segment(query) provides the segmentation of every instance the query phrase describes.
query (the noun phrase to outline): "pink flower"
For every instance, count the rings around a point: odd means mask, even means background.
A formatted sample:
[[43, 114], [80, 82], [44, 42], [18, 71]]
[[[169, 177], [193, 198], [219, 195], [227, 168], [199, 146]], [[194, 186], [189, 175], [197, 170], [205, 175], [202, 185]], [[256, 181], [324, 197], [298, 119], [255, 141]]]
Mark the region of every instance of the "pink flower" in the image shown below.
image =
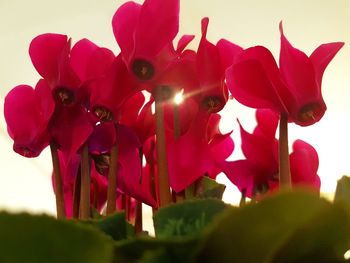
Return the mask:
[[20, 85], [12, 89], [5, 97], [4, 110], [4, 114], [7, 125], [7, 129], [10, 136], [14, 141], [13, 147], [14, 151], [26, 157], [37, 157], [45, 147], [49, 144], [51, 137], [47, 128], [54, 110], [54, 102], [51, 95], [51, 90], [44, 80], [40, 80], [34, 89], [27, 85]]
[[[198, 85], [197, 90], [192, 91], [197, 98], [198, 96], [199, 103], [203, 109], [211, 113], [220, 111], [225, 105], [228, 99], [228, 90], [224, 80], [225, 78], [225, 71], [228, 66], [232, 64], [235, 55], [243, 49], [226, 40], [222, 39], [215, 45], [208, 41], [206, 37], [209, 20], [208, 18], [202, 18], [202, 36], [199, 45], [196, 57], [196, 69], [198, 77]], [[225, 62], [229, 60], [229, 64]]]
[[[240, 124], [242, 145], [242, 151], [246, 159], [230, 162], [223, 162], [222, 168], [227, 177], [238, 187], [240, 191], [245, 190], [248, 197], [252, 197], [256, 194], [262, 194], [268, 191], [278, 188], [279, 177], [278, 176], [279, 171], [278, 162], [278, 142], [275, 136], [276, 129], [278, 124], [278, 115], [268, 110], [257, 110], [256, 114], [257, 120], [257, 126], [251, 134], [244, 130]], [[290, 155], [291, 175], [293, 186], [304, 186], [319, 191], [320, 187], [320, 180], [317, 174], [318, 166], [318, 154], [312, 146], [301, 140], [296, 140], [293, 145], [293, 151]]]
[[136, 78], [142, 81], [149, 80], [160, 74], [161, 71], [165, 70], [167, 64], [173, 60], [174, 54], [171, 44], [178, 32], [179, 22], [179, 0], [171, 0], [167, 1], [159, 0], [145, 0], [145, 2], [141, 5], [131, 1], [126, 3], [119, 7], [114, 16], [112, 21], [113, 31], [116, 39], [121, 49], [121, 53], [129, 71], [133, 73]]
[[306, 126], [311, 125], [320, 120], [326, 111], [326, 106], [322, 97], [321, 90], [321, 85], [323, 73], [329, 63], [344, 44], [343, 42], [337, 42], [320, 45], [309, 57], [306, 54], [292, 46], [284, 35], [281, 22], [280, 26], [281, 38], [280, 60], [279, 61], [280, 68], [278, 68], [273, 56], [269, 50], [261, 46], [252, 47], [245, 50], [237, 56], [232, 67], [227, 70], [226, 78], [228, 86], [234, 97], [241, 103], [249, 107], [258, 108], [268, 108], [278, 112], [284, 112], [288, 114], [290, 120], [301, 126]]

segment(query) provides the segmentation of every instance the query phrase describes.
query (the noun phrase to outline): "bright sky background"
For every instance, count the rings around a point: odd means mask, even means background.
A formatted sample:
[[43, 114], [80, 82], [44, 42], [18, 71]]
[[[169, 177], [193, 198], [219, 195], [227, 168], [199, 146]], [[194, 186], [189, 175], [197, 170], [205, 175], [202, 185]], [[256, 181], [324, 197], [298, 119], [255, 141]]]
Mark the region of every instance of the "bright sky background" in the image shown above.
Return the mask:
[[[311, 127], [304, 128], [290, 125], [290, 142], [297, 138], [305, 140], [314, 146], [319, 153], [320, 163], [319, 172], [322, 182], [322, 192], [331, 193], [335, 190], [336, 180], [344, 174], [350, 174], [350, 141], [348, 137], [350, 128], [350, 0], [288, 0], [247, 0], [243, 1], [227, 0], [181, 0], [181, 33], [196, 34], [198, 43], [200, 28], [200, 19], [206, 16], [210, 18], [208, 37], [210, 41], [215, 42], [221, 38], [226, 38], [245, 48], [256, 45], [265, 45], [278, 59], [279, 47], [279, 37], [278, 22], [283, 19], [285, 34], [293, 45], [309, 54], [320, 44], [335, 41], [343, 41], [347, 43], [326, 70], [323, 81], [323, 95], [328, 107], [328, 111], [319, 123]], [[55, 204], [51, 184], [51, 163], [48, 149], [37, 159], [27, 159], [12, 152], [12, 143], [7, 135], [3, 114], [3, 99], [7, 92], [16, 85], [25, 83], [34, 86], [39, 77], [32, 65], [28, 53], [28, 47], [32, 38], [41, 33], [53, 32], [66, 34], [73, 38], [74, 42], [85, 37], [102, 46], [108, 47], [117, 53], [118, 48], [113, 36], [111, 26], [111, 19], [116, 9], [124, 1], [102, 0], [54, 0], [1, 0], [0, 5], [0, 137], [0, 209], [55, 213]], [[232, 100], [223, 112], [225, 122], [222, 127], [224, 131], [234, 129], [233, 136], [237, 147], [232, 158], [241, 158], [238, 127], [236, 121], [237, 116], [250, 132], [255, 125], [253, 111], [241, 106]], [[234, 186], [230, 186], [224, 196], [228, 201], [237, 196]]]

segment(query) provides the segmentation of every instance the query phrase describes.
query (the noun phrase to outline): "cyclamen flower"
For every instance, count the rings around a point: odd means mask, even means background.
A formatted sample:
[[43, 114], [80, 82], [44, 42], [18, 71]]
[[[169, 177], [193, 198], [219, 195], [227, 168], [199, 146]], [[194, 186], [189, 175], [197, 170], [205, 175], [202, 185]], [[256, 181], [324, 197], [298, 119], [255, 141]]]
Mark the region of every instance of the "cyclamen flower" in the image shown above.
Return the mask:
[[130, 1], [119, 7], [114, 16], [112, 22], [114, 35], [120, 47], [123, 58], [129, 70], [140, 80], [149, 80], [156, 76], [160, 71], [164, 70], [164, 61], [173, 59], [172, 54], [168, 53], [166, 49], [178, 33], [179, 23], [179, 0], [171, 0], [167, 1], [159, 0], [147, 0], [141, 5]]
[[[206, 17], [202, 19], [201, 25], [202, 35], [196, 56], [196, 73], [198, 77], [198, 84], [193, 91], [189, 91], [199, 100], [200, 107], [211, 113], [219, 112], [225, 105], [228, 99], [228, 90], [225, 81], [225, 71], [228, 66], [232, 64], [235, 55], [243, 49], [227, 40], [222, 39], [215, 45], [207, 40], [207, 33], [209, 18]], [[225, 62], [229, 60], [229, 64]]]
[[26, 157], [37, 157], [41, 152], [49, 143], [51, 139], [51, 136], [47, 128], [52, 115], [54, 111], [54, 102], [51, 96], [51, 92], [50, 88], [44, 80], [40, 80], [34, 89], [27, 85], [20, 85], [12, 89], [5, 97], [4, 110], [4, 114], [7, 125], [8, 133], [14, 142], [13, 148], [15, 152]]
[[326, 111], [326, 106], [321, 94], [321, 86], [323, 73], [327, 66], [344, 44], [343, 42], [337, 42], [320, 45], [309, 57], [304, 53], [291, 45], [283, 33], [282, 23], [280, 23], [281, 41], [280, 57], [279, 62], [280, 68], [278, 68], [273, 56], [269, 50], [261, 46], [252, 47], [245, 50], [237, 56], [231, 68], [228, 69], [226, 75], [228, 86], [234, 97], [241, 103], [249, 107], [258, 108], [268, 108], [280, 113], [281, 112], [288, 114], [289, 120], [299, 125], [304, 126], [312, 125], [320, 120]]
[[[278, 188], [279, 184], [278, 169], [278, 141], [275, 137], [275, 133], [278, 125], [278, 115], [268, 110], [257, 110], [256, 115], [258, 123], [252, 134], [248, 133], [240, 124], [241, 133], [242, 149], [246, 159], [230, 162], [224, 162], [222, 167], [224, 172], [231, 182], [237, 186], [241, 192], [245, 191], [247, 196], [251, 197], [256, 194], [263, 193]], [[290, 155], [291, 175], [292, 185], [308, 187], [313, 189], [319, 192], [320, 186], [320, 179], [317, 174], [318, 166], [318, 156], [316, 150], [309, 144], [301, 140], [298, 140], [293, 143], [293, 151]]]

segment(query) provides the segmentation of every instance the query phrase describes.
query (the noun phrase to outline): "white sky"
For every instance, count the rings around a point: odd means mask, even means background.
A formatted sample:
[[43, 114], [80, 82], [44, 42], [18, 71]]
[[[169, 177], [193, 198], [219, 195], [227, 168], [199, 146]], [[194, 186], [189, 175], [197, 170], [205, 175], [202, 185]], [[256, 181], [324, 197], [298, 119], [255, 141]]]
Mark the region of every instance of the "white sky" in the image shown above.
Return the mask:
[[[263, 45], [270, 49], [277, 58], [279, 50], [279, 39], [278, 22], [283, 19], [285, 34], [293, 45], [309, 54], [320, 44], [335, 41], [343, 41], [348, 42], [327, 68], [323, 81], [323, 95], [328, 107], [328, 111], [321, 122], [311, 127], [304, 128], [290, 125], [290, 142], [297, 138], [305, 140], [313, 145], [319, 153], [320, 161], [319, 175], [321, 176], [323, 193], [331, 193], [335, 188], [336, 180], [344, 174], [350, 174], [350, 142], [348, 138], [350, 123], [350, 0], [293, 0], [263, 0], [247, 0], [243, 1], [225, 0], [181, 0], [181, 32], [199, 36], [200, 28], [200, 19], [208, 15], [210, 19], [208, 34], [208, 39], [214, 42], [224, 37], [244, 47]], [[57, 1], [49, 0], [0, 0], [0, 102], [1, 106], [0, 117], [0, 209], [20, 210], [24, 209], [28, 211], [54, 213], [55, 204], [51, 186], [51, 165], [48, 151], [44, 152], [39, 158], [30, 160], [12, 153], [12, 144], [7, 135], [3, 115], [3, 98], [13, 86], [24, 83], [34, 86], [39, 76], [31, 64], [28, 54], [28, 47], [32, 38], [39, 34], [49, 32], [63, 33], [72, 37], [74, 41], [87, 37], [101, 46], [105, 46], [117, 52], [118, 48], [113, 36], [111, 26], [111, 18], [117, 7], [124, 1], [66, 0]], [[246, 128], [251, 131], [254, 126], [253, 112], [232, 101], [224, 111], [224, 131], [234, 129], [233, 137], [237, 146], [233, 158], [240, 157], [239, 131], [234, 119], [238, 117]], [[235, 188], [230, 186], [225, 197], [231, 200]]]

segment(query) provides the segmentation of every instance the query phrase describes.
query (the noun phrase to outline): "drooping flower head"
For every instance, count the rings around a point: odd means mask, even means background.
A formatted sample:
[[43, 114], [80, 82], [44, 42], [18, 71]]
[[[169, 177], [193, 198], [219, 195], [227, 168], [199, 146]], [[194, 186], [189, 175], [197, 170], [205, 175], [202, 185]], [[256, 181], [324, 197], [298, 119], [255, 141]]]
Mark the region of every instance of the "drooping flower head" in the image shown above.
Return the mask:
[[322, 97], [321, 88], [322, 77], [325, 69], [336, 54], [344, 44], [343, 42], [336, 42], [321, 45], [308, 57], [305, 53], [293, 47], [285, 37], [281, 22], [280, 26], [281, 38], [281, 44], [279, 64], [279, 68], [270, 51], [264, 47], [260, 46], [251, 47], [245, 50], [237, 56], [231, 68], [229, 68], [226, 75], [228, 86], [234, 97], [241, 103], [249, 107], [258, 108], [268, 108], [278, 112], [287, 113], [290, 121], [302, 126], [306, 126], [311, 125], [320, 120], [326, 111], [326, 106]]
[[8, 132], [14, 143], [13, 147], [14, 151], [26, 157], [37, 157], [41, 152], [49, 143], [51, 139], [51, 136], [48, 131], [48, 124], [54, 111], [54, 102], [51, 96], [51, 92], [50, 88], [44, 80], [40, 80], [34, 89], [27, 85], [19, 85], [12, 89], [5, 97], [4, 110], [4, 114], [7, 125]]

